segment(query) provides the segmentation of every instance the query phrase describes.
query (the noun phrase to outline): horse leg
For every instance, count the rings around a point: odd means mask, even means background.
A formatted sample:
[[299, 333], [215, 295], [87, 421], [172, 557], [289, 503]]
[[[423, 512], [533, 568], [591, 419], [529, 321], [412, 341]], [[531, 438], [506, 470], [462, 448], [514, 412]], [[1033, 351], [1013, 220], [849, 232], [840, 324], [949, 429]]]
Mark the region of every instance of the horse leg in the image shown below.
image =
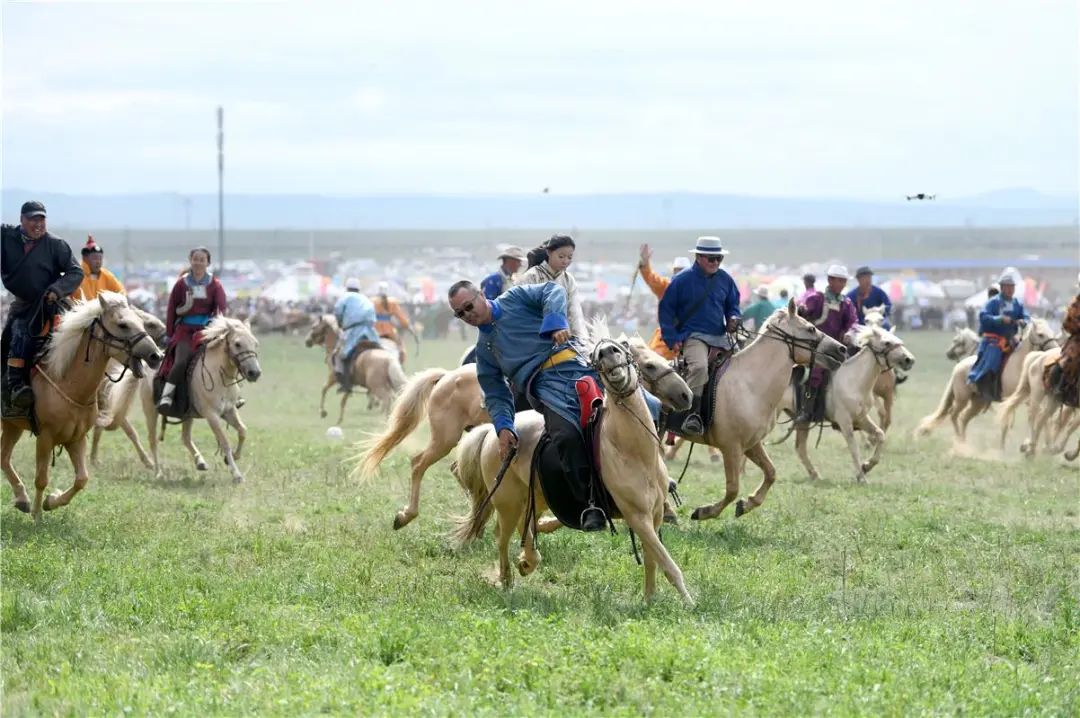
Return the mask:
[[224, 426], [220, 417], [213, 413], [208, 413], [205, 418], [217, 440], [219, 449], [222, 453], [235, 483], [241, 483], [244, 479], [243, 475], [240, 471], [235, 462], [232, 450]]
[[857, 428], [865, 432], [872, 446], [873, 450], [870, 459], [862, 464], [861, 468], [864, 474], [869, 472], [879, 463], [885, 435], [883, 429], [877, 426], [867, 414], [858, 419]]
[[1028, 455], [1030, 457], [1034, 457], [1038, 450], [1038, 444], [1040, 436], [1049, 419], [1052, 417], [1055, 408], [1052, 401], [1046, 400], [1038, 407], [1037, 412], [1032, 421], [1032, 430]]
[[44, 494], [48, 486], [50, 465], [53, 446], [39, 435], [35, 450], [35, 496], [31, 513], [35, 522], [40, 522], [43, 508]]
[[13, 450], [24, 430], [12, 424], [4, 423], [0, 438], [0, 465], [12, 488], [14, 496], [14, 507], [25, 513], [30, 513], [30, 503], [23, 483], [11, 461]]
[[97, 466], [98, 464], [98, 449], [101, 436], [104, 430], [103, 427], [95, 425], [93, 429], [92, 444], [91, 448], [90, 461], [92, 465]]
[[226, 422], [236, 430], [238, 436], [236, 448], [233, 451], [233, 456], [236, 460], [240, 459], [242, 451], [246, 438], [246, 426], [242, 421], [236, 408], [231, 406], [223, 415]]
[[[125, 417], [121, 419], [120, 426], [135, 448], [143, 465], [149, 468], [154, 468], [154, 466], [142, 445], [134, 428], [128, 419]], [[99, 434], [96, 427], [94, 437], [94, 446], [95, 452]], [[93, 457], [90, 462], [93, 463]]]
[[[668, 580], [688, 605], [693, 605], [694, 601], [686, 588], [682, 572], [661, 541], [657, 532], [662, 523], [662, 514], [658, 506], [650, 516], [641, 509], [623, 518], [630, 529], [635, 532], [640, 540], [646, 557], [645, 586], [645, 601], [651, 600], [655, 586], [655, 579], [649, 575], [649, 556], [661, 569]], [[651, 574], [655, 575], [655, 565]]]
[[958, 424], [957, 429], [959, 438], [961, 442], [966, 443], [966, 430], [968, 425], [973, 418], [980, 413], [987, 407], [987, 403], [981, 398], [975, 398], [973, 397], [957, 420]]
[[85, 435], [65, 447], [72, 465], [75, 471], [75, 478], [72, 486], [62, 493], [55, 493], [45, 498], [44, 509], [47, 511], [68, 505], [74, 496], [84, 488], [90, 478], [86, 465], [86, 439]]
[[725, 507], [736, 499], [739, 486], [739, 475], [740, 459], [742, 452], [736, 449], [729, 448], [728, 450], [721, 449], [724, 458], [723, 462], [726, 480], [725, 494], [722, 500], [714, 504], [696, 508], [691, 515], [691, 520], [705, 520], [714, 518], [720, 514]]
[[424, 450], [410, 458], [411, 472], [411, 485], [409, 503], [396, 513], [393, 525], [395, 531], [407, 525], [418, 516], [421, 485], [425, 472], [433, 465], [446, 456], [457, 444], [465, 428], [460, 417], [441, 419], [429, 415], [428, 423], [430, 430], [430, 439]]
[[801, 462], [812, 480], [820, 480], [820, 476], [810, 459], [808, 453], [808, 445], [809, 427], [796, 428], [795, 448]]
[[208, 471], [208, 466], [200, 452], [192, 440], [192, 435], [193, 419], [185, 419], [182, 425], [182, 442], [189, 452], [195, 464], [198, 471]]
[[327, 392], [336, 384], [336, 380], [334, 377], [333, 369], [331, 368], [329, 376], [326, 383], [322, 389], [321, 394], [319, 408], [321, 418], [326, 418], [327, 414], [325, 407], [325, 403]]
[[339, 416], [337, 420], [337, 425], [341, 427], [345, 411], [345, 406], [352, 392], [345, 392], [342, 396], [340, 407]]
[[738, 517], [761, 505], [776, 478], [776, 469], [766, 451], [763, 443], [760, 442], [745, 452], [745, 457], [749, 459], [763, 471], [763, 478], [761, 483], [754, 492], [745, 501], [740, 499], [736, 504], [735, 512]]
[[848, 446], [855, 470], [854, 480], [858, 483], [865, 483], [865, 478], [863, 464], [861, 458], [858, 443], [854, 433], [854, 426], [850, 418], [845, 417], [835, 422], [840, 426], [840, 430]]
[[[1080, 428], [1080, 411], [1073, 410], [1065, 416], [1069, 423], [1058, 431], [1055, 446], [1051, 448], [1051, 453], [1059, 453], [1065, 451], [1068, 440], [1077, 429]], [[1066, 454], [1066, 459], [1072, 461], [1075, 457], [1075, 455]]]
[[685, 443], [685, 439], [681, 437], [676, 437], [674, 444], [670, 447], [665, 448], [664, 458], [668, 460], [673, 460], [676, 456], [681, 446]]
[[885, 393], [881, 398], [881, 405], [878, 410], [880, 429], [886, 433], [891, 425], [892, 410], [895, 399], [895, 387]]
[[153, 403], [152, 388], [147, 388], [144, 382], [139, 391], [148, 433], [148, 438], [153, 468], [157, 479], [163, 479], [163, 473], [159, 458], [158, 445], [159, 441], [156, 429], [157, 412]]

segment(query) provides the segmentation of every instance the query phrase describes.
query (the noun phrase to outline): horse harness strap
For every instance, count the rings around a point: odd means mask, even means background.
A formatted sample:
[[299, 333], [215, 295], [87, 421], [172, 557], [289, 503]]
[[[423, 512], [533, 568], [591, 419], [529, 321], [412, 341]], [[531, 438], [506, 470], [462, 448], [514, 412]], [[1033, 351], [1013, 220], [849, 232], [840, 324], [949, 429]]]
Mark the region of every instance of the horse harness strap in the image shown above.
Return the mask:
[[92, 401], [87, 403], [79, 402], [70, 397], [46, 371], [40, 364], [37, 368], [38, 373], [68, 402], [77, 407], [84, 409], [88, 409], [93, 408], [96, 412], [97, 408], [97, 394], [95, 393]]

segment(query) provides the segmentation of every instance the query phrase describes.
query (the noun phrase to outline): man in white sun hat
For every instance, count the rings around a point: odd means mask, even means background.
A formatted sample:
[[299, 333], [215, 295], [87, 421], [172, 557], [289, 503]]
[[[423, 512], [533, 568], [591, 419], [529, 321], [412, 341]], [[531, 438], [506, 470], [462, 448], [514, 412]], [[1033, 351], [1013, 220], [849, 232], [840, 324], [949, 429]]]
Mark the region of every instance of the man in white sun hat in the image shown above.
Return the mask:
[[[857, 317], [854, 304], [843, 292], [850, 277], [846, 266], [835, 264], [827, 269], [827, 285], [825, 293], [815, 292], [804, 295], [805, 299], [799, 308], [799, 314], [811, 322], [825, 334], [842, 343], [845, 337], [857, 322]], [[820, 366], [814, 366], [804, 392], [796, 392], [798, 411], [795, 423], [808, 423], [823, 410], [823, 395], [822, 390], [827, 384], [832, 373]]]
[[700, 413], [703, 393], [708, 383], [708, 361], [710, 348], [731, 349], [733, 345], [731, 336], [740, 321], [739, 291], [732, 277], [719, 266], [729, 251], [723, 248], [719, 237], [699, 237], [691, 253], [694, 257], [694, 264], [674, 277], [659, 304], [659, 323], [664, 343], [677, 355], [681, 353], [687, 364], [687, 382], [693, 393], [692, 407], [682, 421], [681, 427], [670, 427], [679, 433], [690, 436], [703, 434], [705, 429]]
[[344, 294], [337, 302], [334, 309], [334, 315], [343, 333], [343, 338], [339, 345], [334, 361], [335, 376], [344, 392], [352, 391], [352, 362], [362, 341], [377, 346], [378, 336], [375, 329], [376, 313], [373, 303], [360, 292], [361, 286], [359, 278], [351, 277], [346, 280]]

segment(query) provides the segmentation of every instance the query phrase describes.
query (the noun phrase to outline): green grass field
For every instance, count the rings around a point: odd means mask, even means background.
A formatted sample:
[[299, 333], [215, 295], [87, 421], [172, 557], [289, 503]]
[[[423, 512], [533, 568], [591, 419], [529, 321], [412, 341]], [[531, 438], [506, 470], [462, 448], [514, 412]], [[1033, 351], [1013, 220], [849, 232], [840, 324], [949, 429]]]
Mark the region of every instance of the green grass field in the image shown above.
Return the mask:
[[[993, 447], [990, 416], [975, 420], [969, 450], [955, 451], [946, 428], [918, 444], [909, 438], [917, 419], [935, 407], [948, 368], [945, 335], [928, 332], [907, 337], [920, 362], [902, 391], [884, 459], [864, 487], [852, 484], [850, 462], [839, 434], [826, 434], [814, 456], [825, 480], [808, 482], [790, 444], [771, 448], [780, 476], [764, 507], [737, 521], [730, 509], [717, 521], [690, 523], [689, 511], [722, 495], [722, 471], [698, 450], [682, 487], [681, 525], [663, 534], [698, 603], [688, 610], [662, 579], [653, 605], [642, 602], [642, 570], [633, 562], [627, 537], [562, 532], [541, 538], [541, 569], [506, 593], [485, 579], [496, 558], [491, 535], [459, 552], [445, 538], [452, 519], [468, 507], [444, 460], [426, 479], [419, 520], [398, 533], [390, 530], [394, 512], [407, 498], [407, 451], [394, 453], [378, 479], [361, 485], [348, 477], [353, 442], [384, 424], [356, 400], [344, 424], [346, 442], [331, 442], [317, 411], [317, 391], [326, 374], [320, 353], [295, 338], [262, 338], [263, 380], [244, 389], [250, 440], [241, 464], [248, 482], [234, 487], [204, 425], [195, 432], [212, 470], [197, 474], [171, 428], [165, 450], [167, 480], [153, 481], [122, 434], [109, 434], [89, 487], [67, 509], [47, 514], [38, 526], [12, 508], [9, 487], [1, 494], [3, 715], [307, 715], [311, 714], [556, 715], [870, 714], [1076, 715], [1080, 709], [1078, 471], [1055, 458], [1020, 459], [1017, 430], [1003, 455]], [[427, 343], [409, 368], [454, 364], [462, 343]], [[63, 456], [54, 471], [54, 486], [67, 487], [72, 473]], [[28, 441], [16, 453], [25, 480], [33, 465]], [[760, 481], [755, 469], [741, 488], [743, 497]]]

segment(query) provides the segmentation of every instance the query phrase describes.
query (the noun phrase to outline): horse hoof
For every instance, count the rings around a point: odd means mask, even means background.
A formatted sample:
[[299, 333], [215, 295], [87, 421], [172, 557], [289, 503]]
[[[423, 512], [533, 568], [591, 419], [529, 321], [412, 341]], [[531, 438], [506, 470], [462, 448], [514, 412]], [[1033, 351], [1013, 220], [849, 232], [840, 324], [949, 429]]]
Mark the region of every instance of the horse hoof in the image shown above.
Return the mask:
[[15, 508], [24, 513], [30, 513], [30, 504], [28, 500], [23, 500], [19, 501], [15, 501], [14, 504]]
[[704, 516], [703, 517], [704, 511], [703, 507], [697, 507], [692, 513], [690, 519], [696, 521], [703, 520]]
[[43, 511], [52, 511], [55, 507], [53, 502], [59, 497], [59, 493], [54, 493], [45, 497], [43, 503]]
[[242, 484], [244, 481], [244, 477], [242, 476], [238, 476], [233, 478], [233, 484], [236, 485]]
[[735, 516], [736, 518], [740, 517], [747, 512], [746, 506], [744, 500], [740, 499], [741, 500], [737, 500], [735, 507]]
[[207, 471], [208, 467], [205, 461], [200, 460], [200, 461], [196, 463], [196, 467], [198, 471]]
[[324, 410], [320, 412], [320, 418], [326, 418], [327, 416], [327, 412]]
[[662, 521], [665, 524], [676, 526], [678, 525], [678, 518], [676, 514], [672, 513], [664, 513]]
[[398, 530], [404, 527], [407, 523], [404, 518], [402, 514], [398, 513], [400, 514], [396, 514], [393, 523], [393, 529]]
[[868, 462], [864, 462], [861, 467], [864, 473], [868, 472], [873, 468], [872, 464]]

